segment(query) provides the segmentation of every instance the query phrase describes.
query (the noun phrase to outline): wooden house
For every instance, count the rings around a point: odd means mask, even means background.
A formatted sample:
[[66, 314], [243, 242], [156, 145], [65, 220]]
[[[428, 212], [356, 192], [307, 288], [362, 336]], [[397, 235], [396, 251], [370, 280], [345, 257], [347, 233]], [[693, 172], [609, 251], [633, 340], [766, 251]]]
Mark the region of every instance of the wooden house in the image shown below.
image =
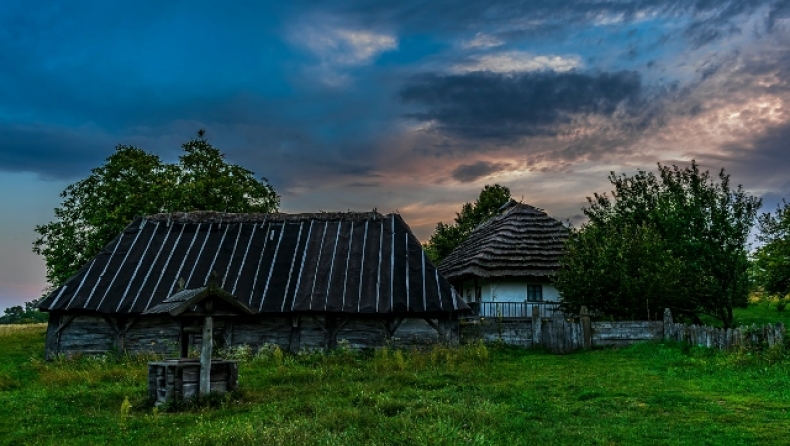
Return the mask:
[[214, 313], [214, 337], [227, 346], [273, 344], [290, 351], [334, 347], [339, 339], [346, 339], [352, 347], [363, 348], [389, 344], [410, 345], [442, 341], [455, 342], [458, 336], [458, 316], [470, 308], [432, 264], [408, 226], [398, 214], [363, 213], [269, 214], [228, 214], [209, 212], [158, 214], [137, 219], [63, 285], [44, 298], [38, 307], [50, 313], [46, 344], [47, 356], [114, 351], [174, 353], [180, 345], [182, 352], [199, 341], [202, 308], [195, 299], [216, 301]]
[[556, 274], [564, 243], [568, 236], [568, 229], [559, 221], [549, 216], [542, 210], [529, 205], [511, 201], [500, 209], [500, 213], [477, 227], [439, 266], [440, 271], [476, 310], [480, 316], [527, 317], [532, 316], [532, 307], [538, 307], [542, 316], [548, 316], [553, 312], [559, 299], [559, 293], [551, 282], [551, 277]]

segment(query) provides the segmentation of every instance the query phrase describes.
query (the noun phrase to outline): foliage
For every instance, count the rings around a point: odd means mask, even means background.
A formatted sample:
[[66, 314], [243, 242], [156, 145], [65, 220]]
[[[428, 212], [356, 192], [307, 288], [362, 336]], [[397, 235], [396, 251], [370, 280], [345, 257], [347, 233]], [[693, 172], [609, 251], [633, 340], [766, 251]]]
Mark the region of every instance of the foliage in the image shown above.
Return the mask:
[[88, 177], [68, 186], [61, 194], [63, 200], [60, 207], [55, 209], [55, 220], [35, 229], [40, 236], [34, 243], [33, 251], [43, 256], [46, 262], [48, 282], [54, 287], [59, 286], [109, 243], [137, 216], [162, 212], [209, 210], [232, 212], [273, 212], [279, 207], [279, 197], [265, 178], [258, 180], [251, 171], [237, 165], [227, 163], [223, 154], [204, 139], [201, 131], [199, 137], [183, 145], [183, 153], [176, 164], [163, 163], [159, 157], [135, 147], [119, 145], [102, 166], [93, 169]]
[[45, 322], [48, 320], [48, 314], [40, 311], [36, 308], [38, 300], [24, 303], [24, 308], [21, 306], [14, 306], [4, 309], [4, 316], [0, 316], [0, 324], [29, 324]]
[[[790, 328], [790, 312], [779, 310], [786, 305], [787, 300], [778, 298], [774, 296], [756, 296], [755, 293], [750, 298], [750, 302], [746, 308], [737, 308], [733, 310], [734, 320], [733, 327], [738, 326], [745, 326], [755, 324], [759, 326], [781, 322]], [[707, 318], [702, 318], [707, 325], [712, 321]]]
[[[582, 305], [618, 318], [631, 318], [636, 308], [650, 308], [651, 314], [666, 306], [676, 315], [683, 315], [699, 323], [701, 315], [707, 315], [722, 322], [725, 327], [732, 327], [733, 309], [747, 304], [748, 278], [747, 238], [760, 205], [760, 199], [746, 194], [740, 186], [731, 191], [729, 176], [722, 170], [714, 180], [708, 172], [701, 172], [694, 161], [685, 169], [658, 165], [658, 176], [641, 170], [633, 176], [611, 174], [609, 178], [615, 189], [611, 196], [596, 193], [583, 210], [589, 221], [568, 242], [568, 253], [563, 260], [557, 283], [566, 307], [578, 309]], [[617, 306], [606, 304], [616, 301], [624, 305], [620, 311]], [[632, 299], [627, 306], [622, 299]]]
[[465, 203], [462, 207], [461, 212], [456, 213], [455, 223], [451, 224], [438, 223], [434, 233], [425, 245], [426, 252], [434, 263], [439, 263], [445, 258], [459, 245], [463, 242], [476, 227], [498, 213], [501, 207], [512, 199], [510, 191], [506, 186], [495, 184], [493, 186], [487, 185], [482, 189], [475, 203]]
[[[270, 357], [249, 359], [239, 364], [240, 394], [168, 414], [145, 405], [148, 358], [103, 356], [45, 362], [37, 359], [44, 350], [44, 328], [35, 331], [21, 330], [0, 339], [0, 444], [59, 445], [105, 444], [210, 445], [386, 444], [397, 445], [659, 444], [696, 445], [703, 439], [709, 444], [785, 444], [789, 419], [790, 389], [786, 384], [790, 362], [782, 357], [774, 361], [749, 351], [739, 355], [676, 345], [648, 344], [556, 356], [538, 351], [494, 347], [478, 344], [456, 349], [441, 348], [425, 351], [390, 351], [386, 354], [358, 354], [340, 359], [332, 355], [287, 356], [294, 358], [279, 365]], [[124, 424], [119, 423], [119, 407], [128, 395], [131, 407]]]
[[679, 297], [682, 263], [667, 248], [657, 231], [648, 225], [627, 224], [621, 227], [610, 225], [589, 225], [583, 230], [574, 232], [566, 244], [565, 254], [561, 261], [562, 272], [556, 277], [555, 286], [562, 291], [564, 311], [577, 312], [580, 305], [585, 305], [601, 313], [631, 320], [656, 319], [662, 317], [664, 308], [677, 306], [672, 302]]
[[753, 273], [756, 284], [766, 292], [773, 295], [784, 296], [790, 293], [790, 204], [783, 200], [783, 204], [778, 206], [774, 214], [766, 213], [757, 218], [759, 231], [758, 240], [764, 244], [756, 250], [753, 256]]

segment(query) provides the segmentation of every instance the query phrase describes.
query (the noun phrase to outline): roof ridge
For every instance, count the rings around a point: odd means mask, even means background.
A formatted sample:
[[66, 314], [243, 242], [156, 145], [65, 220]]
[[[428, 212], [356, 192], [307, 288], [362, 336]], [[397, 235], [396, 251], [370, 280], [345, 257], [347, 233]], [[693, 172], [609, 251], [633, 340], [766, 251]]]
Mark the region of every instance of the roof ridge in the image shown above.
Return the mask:
[[380, 220], [388, 217], [394, 214], [392, 213], [385, 215], [374, 210], [368, 211], [325, 212], [309, 213], [283, 213], [279, 212], [267, 213], [232, 213], [213, 211], [201, 211], [160, 213], [144, 216], [144, 219], [152, 221], [163, 221], [183, 223], [207, 223], [211, 222], [220, 223], [240, 223], [271, 221], [297, 221], [318, 220], [322, 221], [341, 220], [347, 221]]

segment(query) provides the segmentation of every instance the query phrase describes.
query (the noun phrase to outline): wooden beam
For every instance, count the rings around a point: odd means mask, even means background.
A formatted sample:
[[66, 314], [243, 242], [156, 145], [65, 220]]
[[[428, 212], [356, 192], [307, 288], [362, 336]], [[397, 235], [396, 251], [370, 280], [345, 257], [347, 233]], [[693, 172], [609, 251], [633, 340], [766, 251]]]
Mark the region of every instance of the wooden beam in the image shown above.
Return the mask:
[[533, 304], [532, 309], [532, 316], [531, 320], [532, 336], [532, 344], [533, 348], [535, 348], [542, 345], [542, 320], [540, 316], [540, 311], [539, 306]]
[[130, 328], [136, 323], [139, 318], [136, 316], [129, 320], [125, 317], [119, 316], [114, 319], [107, 315], [102, 314], [103, 319], [106, 321], [113, 331], [114, 335], [114, 345], [117, 354], [121, 354], [125, 352], [125, 336]]
[[45, 361], [51, 361], [58, 353], [58, 339], [57, 332], [58, 324], [62, 315], [61, 313], [55, 312], [51, 312], [49, 316], [45, 345]]
[[62, 330], [68, 326], [70, 322], [72, 322], [77, 315], [73, 314], [69, 315], [65, 315], [61, 321], [55, 332], [55, 333], [59, 335]]
[[[329, 333], [328, 328], [327, 330], [326, 324], [322, 324], [318, 319], [316, 316], [312, 316], [312, 318], [320, 329], [326, 334]], [[325, 317], [325, 323], [326, 321], [326, 315]]]
[[56, 328], [53, 329], [51, 333], [48, 326], [47, 341], [47, 350], [45, 353], [45, 358], [49, 360], [53, 359], [55, 355], [59, 354], [60, 340], [61, 332], [73, 321], [76, 316], [75, 314], [68, 314], [64, 315], [60, 315], [52, 326], [53, 328], [57, 324]]
[[588, 350], [592, 348], [592, 327], [589, 312], [586, 306], [582, 306], [580, 312], [580, 324], [582, 331], [582, 345], [583, 349]]
[[226, 348], [230, 348], [234, 344], [232, 344], [234, 332], [233, 318], [225, 319], [224, 332], [223, 330], [225, 343], [224, 346]]
[[330, 350], [336, 348], [336, 329], [337, 321], [335, 317], [329, 315], [325, 315], [325, 349]]
[[351, 318], [347, 317], [343, 319], [342, 319], [335, 329], [335, 335], [341, 331], [347, 324], [350, 320], [350, 319]]
[[296, 315], [291, 317], [291, 332], [289, 341], [289, 351], [292, 353], [298, 353], [301, 347], [301, 319], [300, 315]]
[[405, 318], [402, 317], [398, 318], [387, 318], [385, 329], [389, 338], [393, 337], [395, 333]]
[[208, 395], [210, 391], [211, 360], [213, 343], [213, 320], [212, 316], [206, 316], [203, 327], [201, 356], [200, 361], [201, 365], [200, 372], [200, 384], [199, 391], [200, 395]]
[[376, 321], [382, 328], [385, 332], [386, 336], [392, 336], [404, 318], [398, 318], [388, 317], [384, 320], [378, 319]]
[[188, 327], [185, 320], [181, 320], [179, 324], [179, 358], [187, 358], [189, 353], [190, 339], [190, 333], [189, 329], [194, 327]]
[[440, 337], [444, 338], [446, 335], [444, 330], [435, 322], [432, 319], [428, 318], [424, 318], [425, 321], [432, 327], [436, 330]]

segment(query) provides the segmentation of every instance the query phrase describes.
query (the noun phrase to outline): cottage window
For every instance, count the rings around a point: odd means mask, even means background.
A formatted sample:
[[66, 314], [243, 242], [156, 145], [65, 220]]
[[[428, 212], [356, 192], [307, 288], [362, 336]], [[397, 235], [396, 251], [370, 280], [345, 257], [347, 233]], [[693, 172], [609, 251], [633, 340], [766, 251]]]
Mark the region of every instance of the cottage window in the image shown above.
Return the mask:
[[543, 301], [542, 292], [542, 285], [527, 285], [527, 302], [539, 302]]

